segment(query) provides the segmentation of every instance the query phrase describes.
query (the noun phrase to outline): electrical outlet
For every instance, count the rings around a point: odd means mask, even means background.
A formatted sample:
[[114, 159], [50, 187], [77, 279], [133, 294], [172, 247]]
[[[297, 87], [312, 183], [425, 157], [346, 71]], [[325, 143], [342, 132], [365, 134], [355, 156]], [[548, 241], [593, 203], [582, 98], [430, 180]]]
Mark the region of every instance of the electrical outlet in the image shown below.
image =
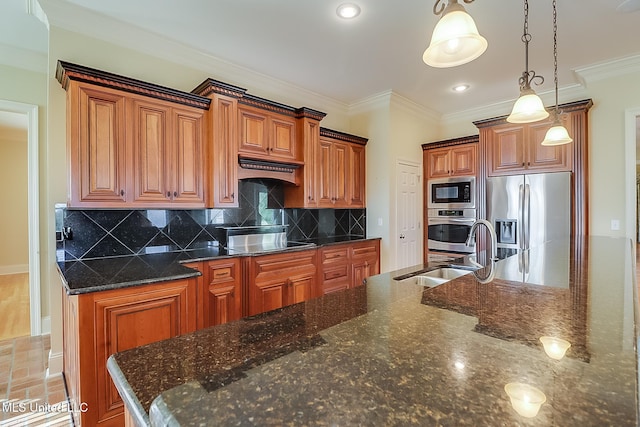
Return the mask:
[[378, 226], [382, 226], [383, 224], [383, 218], [381, 217], [379, 217], [377, 223], [378, 221]]
[[620, 221], [616, 219], [612, 219], [611, 222], [611, 230], [619, 230], [620, 228]]

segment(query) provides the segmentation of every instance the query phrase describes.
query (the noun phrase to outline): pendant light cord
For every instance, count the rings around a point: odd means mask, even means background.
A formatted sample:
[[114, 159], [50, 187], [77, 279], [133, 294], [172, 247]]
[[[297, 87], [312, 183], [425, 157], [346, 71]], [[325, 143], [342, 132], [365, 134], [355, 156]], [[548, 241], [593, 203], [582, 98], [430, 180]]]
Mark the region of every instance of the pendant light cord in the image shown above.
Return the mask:
[[553, 12], [553, 40], [554, 62], [554, 73], [555, 95], [555, 112], [556, 118], [559, 118], [558, 103], [558, 79], [557, 48], [557, 13], [556, 0], [552, 0]]
[[529, 9], [528, 4], [528, 0], [524, 0], [524, 22], [523, 35], [521, 39], [525, 45], [525, 69], [528, 73], [529, 70], [528, 61], [528, 46], [531, 39], [531, 36], [528, 31], [528, 11]]

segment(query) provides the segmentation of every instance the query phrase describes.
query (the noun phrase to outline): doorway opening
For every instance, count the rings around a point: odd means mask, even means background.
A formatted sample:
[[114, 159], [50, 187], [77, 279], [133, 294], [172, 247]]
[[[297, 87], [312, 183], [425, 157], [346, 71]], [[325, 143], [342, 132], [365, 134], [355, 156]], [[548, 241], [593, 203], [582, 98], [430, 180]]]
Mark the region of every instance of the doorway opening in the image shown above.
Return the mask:
[[[11, 273], [15, 270], [28, 270], [29, 326], [28, 330], [33, 337], [42, 334], [40, 282], [39, 219], [39, 179], [38, 156], [38, 107], [34, 105], [21, 103], [5, 100], [0, 100], [0, 115], [4, 120], [5, 129], [9, 127], [9, 122], [22, 124], [16, 128], [16, 133], [20, 134], [20, 126], [26, 133], [26, 161], [22, 160], [22, 165], [26, 164], [26, 170], [21, 171], [27, 174], [26, 185], [21, 191], [26, 191], [26, 201], [27, 235], [14, 237], [14, 242], [9, 242], [17, 245], [27, 243], [28, 253], [26, 259], [28, 266], [24, 266], [24, 261], [6, 267], [5, 273]], [[5, 223], [3, 227], [12, 227], [10, 223]], [[24, 271], [18, 271], [15, 273], [24, 273]], [[23, 275], [22, 280], [28, 280]], [[16, 175], [21, 174], [17, 170]]]

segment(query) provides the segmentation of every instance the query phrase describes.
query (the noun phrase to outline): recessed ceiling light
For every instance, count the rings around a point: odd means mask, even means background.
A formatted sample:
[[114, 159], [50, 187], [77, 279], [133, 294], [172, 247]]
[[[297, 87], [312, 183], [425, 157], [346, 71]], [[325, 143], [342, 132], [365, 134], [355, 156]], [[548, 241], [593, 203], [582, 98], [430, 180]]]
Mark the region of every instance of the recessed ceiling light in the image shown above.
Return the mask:
[[337, 7], [336, 12], [338, 16], [344, 19], [352, 19], [356, 17], [360, 14], [360, 7], [353, 3], [344, 3]]
[[470, 85], [466, 84], [460, 84], [453, 87], [452, 90], [459, 93], [467, 91], [470, 87]]

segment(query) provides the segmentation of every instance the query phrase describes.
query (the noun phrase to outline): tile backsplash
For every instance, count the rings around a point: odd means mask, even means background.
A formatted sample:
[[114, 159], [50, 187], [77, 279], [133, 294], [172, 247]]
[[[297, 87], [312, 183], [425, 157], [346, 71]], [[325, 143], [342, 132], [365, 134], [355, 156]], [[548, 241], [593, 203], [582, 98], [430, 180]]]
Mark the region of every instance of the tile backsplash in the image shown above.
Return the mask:
[[80, 210], [60, 208], [56, 210], [56, 218], [61, 218], [61, 226], [72, 230], [72, 240], [57, 241], [57, 261], [175, 251], [200, 248], [213, 245], [223, 240], [221, 226], [288, 225], [288, 240], [301, 240], [322, 237], [349, 235], [366, 236], [366, 209], [300, 209], [284, 208], [284, 191], [281, 183], [271, 180], [254, 179], [239, 181], [239, 208], [226, 209], [176, 210], [153, 209], [141, 210]]

